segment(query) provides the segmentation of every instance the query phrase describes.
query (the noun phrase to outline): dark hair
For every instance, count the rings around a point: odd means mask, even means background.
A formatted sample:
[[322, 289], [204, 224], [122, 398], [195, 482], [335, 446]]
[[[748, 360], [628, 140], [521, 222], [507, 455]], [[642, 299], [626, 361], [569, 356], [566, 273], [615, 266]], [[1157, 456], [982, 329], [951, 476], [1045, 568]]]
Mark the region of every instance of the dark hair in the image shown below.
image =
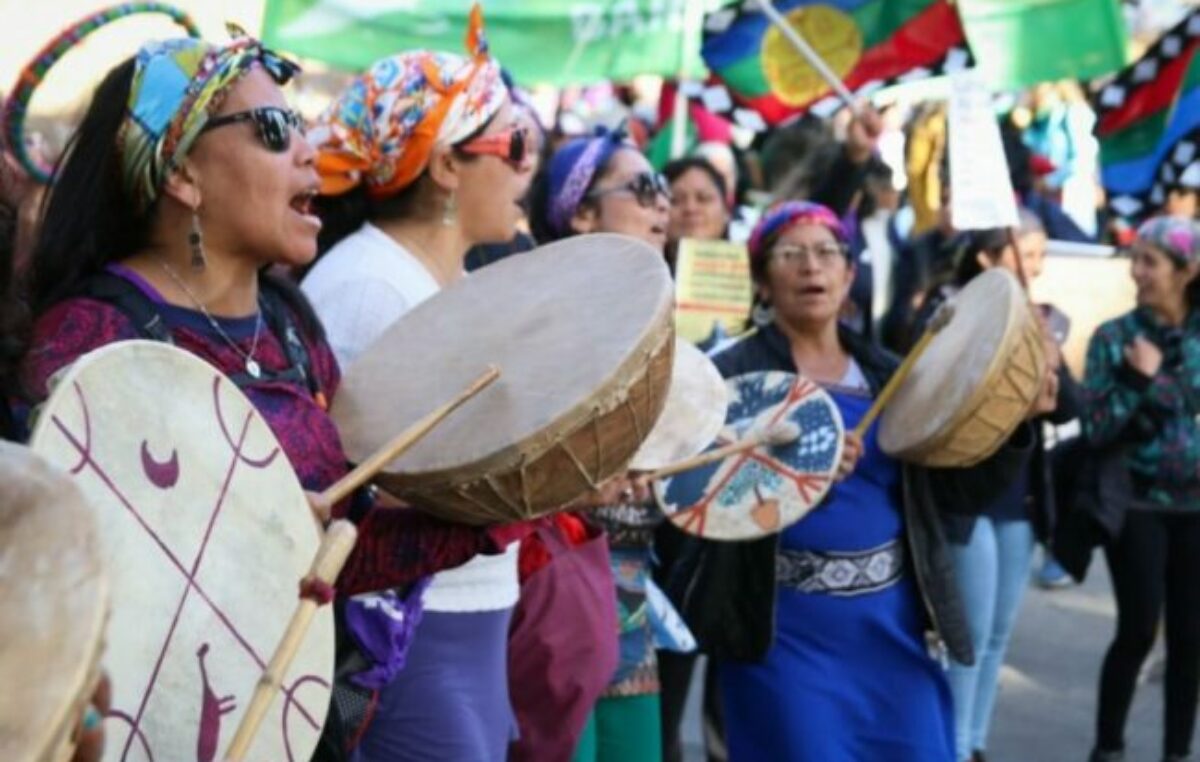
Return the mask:
[[[0, 204], [0, 395], [15, 396], [18, 392], [17, 369], [27, 343], [30, 324], [27, 306], [18, 293], [15, 266], [15, 253], [18, 228], [19, 211]], [[0, 424], [5, 424], [6, 407], [4, 401], [0, 398]], [[0, 438], [4, 435], [5, 431], [0, 431]]]
[[726, 186], [725, 178], [707, 159], [697, 156], [690, 156], [673, 160], [664, 167], [663, 172], [669, 183], [673, 184], [682, 176], [689, 171], [698, 170], [705, 174], [715, 185], [722, 205], [728, 210], [728, 196], [729, 190]]
[[[430, 181], [428, 166], [415, 180], [395, 194], [384, 199], [373, 199], [369, 197], [365, 184], [360, 184], [345, 194], [334, 196], [319, 196], [313, 205], [322, 221], [322, 228], [318, 235], [318, 258], [342, 240], [358, 230], [366, 222], [372, 220], [390, 221], [419, 216], [425, 212], [421, 207], [424, 202]], [[495, 118], [495, 114], [470, 134], [451, 146], [456, 155], [464, 161], [471, 161], [478, 157], [457, 149], [481, 136]], [[315, 260], [305, 268], [305, 272], [315, 264]]]
[[68, 142], [43, 205], [41, 222], [29, 272], [29, 297], [34, 314], [40, 314], [57, 302], [77, 292], [83, 281], [101, 271], [106, 264], [129, 255], [146, 242], [154, 209], [138, 216], [124, 193], [117, 136], [124, 119], [134, 71], [134, 59], [130, 58], [112, 69], [96, 89], [83, 120]]
[[[146, 244], [157, 205], [138, 215], [124, 189], [117, 136], [125, 117], [134, 71], [133, 57], [112, 69], [97, 88], [85, 116], [69, 140], [42, 209], [42, 217], [29, 271], [29, 301], [34, 315], [40, 315], [58, 302], [82, 292], [85, 281], [101, 272], [106, 265], [129, 256]], [[305, 332], [315, 340], [323, 339], [323, 331], [310, 306], [295, 286], [263, 269], [259, 276], [270, 282], [299, 319]]]
[[982, 272], [985, 268], [979, 263], [977, 255], [983, 253], [994, 262], [998, 261], [1004, 250], [1010, 244], [1006, 228], [993, 228], [983, 230], [969, 231], [963, 234], [958, 242], [953, 282], [960, 286], [964, 285]]

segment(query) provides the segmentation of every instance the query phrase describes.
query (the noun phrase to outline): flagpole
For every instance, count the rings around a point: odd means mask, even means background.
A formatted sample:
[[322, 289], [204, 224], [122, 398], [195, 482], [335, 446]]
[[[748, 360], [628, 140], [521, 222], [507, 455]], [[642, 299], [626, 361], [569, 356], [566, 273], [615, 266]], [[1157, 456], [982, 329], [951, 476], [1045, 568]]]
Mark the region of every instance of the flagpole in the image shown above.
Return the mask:
[[684, 82], [688, 72], [688, 65], [695, 57], [694, 42], [700, 35], [699, 22], [702, 18], [703, 4], [697, 0], [685, 3], [680, 48], [680, 56], [674, 105], [670, 155], [672, 159], [681, 158], [686, 150], [688, 114], [688, 99], [684, 92]]
[[821, 57], [774, 6], [771, 0], [757, 0], [758, 5], [771, 22], [775, 24], [796, 49], [827, 83], [844, 103], [854, 113], [858, 112], [853, 95], [838, 76], [829, 67]]

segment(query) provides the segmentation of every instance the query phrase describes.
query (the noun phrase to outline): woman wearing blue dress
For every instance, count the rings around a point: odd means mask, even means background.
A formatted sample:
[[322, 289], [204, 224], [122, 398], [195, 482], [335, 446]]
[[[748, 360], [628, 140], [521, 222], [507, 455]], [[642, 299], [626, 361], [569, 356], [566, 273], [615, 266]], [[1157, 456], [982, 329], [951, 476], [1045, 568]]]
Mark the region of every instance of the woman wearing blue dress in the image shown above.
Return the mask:
[[[705, 650], [718, 661], [732, 762], [954, 762], [953, 711], [943, 663], [948, 655], [970, 664], [971, 643], [937, 515], [942, 506], [984, 505], [990, 495], [1011, 481], [1030, 455], [1030, 432], [1015, 436], [999, 453], [972, 469], [928, 469], [903, 464], [881, 452], [873, 425], [862, 442], [849, 433], [838, 482], [820, 507], [779, 535], [737, 544], [695, 540], [668, 574], [670, 589]], [[792, 201], [775, 206], [764, 215], [750, 241], [751, 270], [757, 287], [756, 332], [713, 359], [725, 377], [758, 371], [795, 371], [824, 386], [836, 403], [850, 432], [897, 366], [895, 359], [838, 325], [839, 312], [854, 277], [842, 224], [822, 205]]]

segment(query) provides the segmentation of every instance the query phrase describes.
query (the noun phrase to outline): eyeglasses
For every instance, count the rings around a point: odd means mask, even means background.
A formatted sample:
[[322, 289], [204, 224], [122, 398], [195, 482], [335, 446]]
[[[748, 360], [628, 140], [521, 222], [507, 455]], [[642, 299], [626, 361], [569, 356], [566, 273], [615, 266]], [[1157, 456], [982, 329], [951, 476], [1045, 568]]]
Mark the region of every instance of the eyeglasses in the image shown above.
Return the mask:
[[295, 111], [279, 107], [268, 106], [235, 113], [210, 119], [203, 128], [204, 132], [224, 126], [249, 121], [255, 125], [258, 138], [269, 151], [276, 153], [283, 153], [289, 149], [293, 130], [303, 135], [303, 120]]
[[625, 184], [611, 188], [594, 190], [586, 196], [589, 200], [616, 193], [630, 193], [634, 195], [638, 204], [643, 207], [650, 208], [655, 205], [659, 196], [664, 197], [669, 203], [672, 199], [672, 195], [668, 181], [664, 175], [654, 172], [644, 172], [637, 175]]
[[503, 132], [482, 136], [459, 146], [459, 150], [465, 153], [475, 155], [491, 155], [499, 157], [515, 167], [523, 167], [532, 154], [529, 132], [525, 127], [514, 126]]
[[814, 261], [821, 266], [828, 266], [840, 258], [844, 257], [847, 250], [845, 245], [838, 243], [822, 243], [814, 246], [794, 245], [778, 246], [770, 251], [770, 259], [788, 264], [799, 263], [807, 259]]

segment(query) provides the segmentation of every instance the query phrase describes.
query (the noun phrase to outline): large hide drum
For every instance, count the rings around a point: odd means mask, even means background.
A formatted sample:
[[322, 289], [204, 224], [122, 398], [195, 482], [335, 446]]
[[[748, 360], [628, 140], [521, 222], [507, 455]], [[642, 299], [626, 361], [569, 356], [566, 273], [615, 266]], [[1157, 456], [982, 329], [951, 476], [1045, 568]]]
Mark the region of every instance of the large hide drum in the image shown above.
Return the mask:
[[5, 485], [0, 497], [0, 646], [0, 674], [5, 682], [0, 694], [0, 759], [27, 762], [65, 762], [73, 753], [72, 735], [99, 679], [110, 590], [92, 508], [69, 477], [23, 447], [0, 441], [0, 480]]
[[724, 424], [728, 405], [728, 394], [724, 380], [711, 360], [690, 342], [677, 336], [675, 342], [672, 376], [665, 406], [656, 424], [631, 461], [630, 470], [650, 471], [667, 466], [695, 455], [702, 451], [716, 439]]
[[906, 461], [933, 467], [964, 467], [976, 464], [996, 452], [1023, 420], [1041, 390], [1047, 368], [1040, 327], [1028, 299], [1014, 276], [1003, 268], [993, 268], [976, 277], [950, 301], [954, 310], [952, 321], [936, 335], [884, 411], [879, 434], [880, 447], [887, 453]]
[[[244, 394], [217, 370], [195, 356], [164, 343], [135, 341], [112, 344], [79, 358], [55, 383], [54, 392], [40, 410], [30, 445], [37, 453], [69, 472], [96, 509], [112, 582], [112, 613], [105, 666], [113, 678], [113, 707], [106, 721], [105, 760], [197, 760], [204, 762], [220, 759], [296, 604], [299, 581], [306, 575], [319, 543], [318, 531], [295, 473], [275, 436]], [[333, 674], [334, 634], [331, 610], [324, 608], [317, 615], [249, 756], [250, 760], [308, 761], [316, 745], [327, 711]]]
[[346, 372], [331, 409], [350, 459], [361, 461], [456, 390], [469, 384], [489, 363], [501, 367], [502, 378], [392, 464], [376, 480], [386, 490], [446, 519], [475, 524], [522, 520], [551, 512], [624, 470], [660, 415], [670, 384], [673, 342], [671, 281], [661, 254], [639, 240], [617, 235], [579, 236], [506, 259], [475, 272], [418, 306], [390, 327]]

